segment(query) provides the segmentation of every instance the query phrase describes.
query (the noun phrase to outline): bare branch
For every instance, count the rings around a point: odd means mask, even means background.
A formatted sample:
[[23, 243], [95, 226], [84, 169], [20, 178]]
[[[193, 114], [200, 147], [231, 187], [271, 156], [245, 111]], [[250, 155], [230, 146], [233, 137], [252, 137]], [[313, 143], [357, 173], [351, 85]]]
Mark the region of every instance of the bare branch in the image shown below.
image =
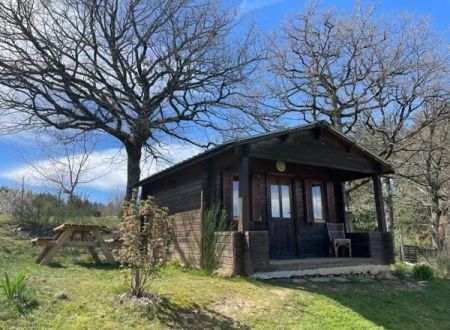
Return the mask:
[[[44, 0], [5, 0], [0, 5], [0, 103], [4, 113], [20, 113], [22, 121], [15, 126], [22, 128], [38, 125], [82, 131], [100, 130], [116, 138], [124, 145], [129, 157], [127, 197], [131, 197], [131, 188], [139, 181], [141, 149], [145, 144], [150, 149], [168, 136], [194, 142], [193, 133], [182, 131], [183, 122], [210, 129], [218, 128], [224, 112], [242, 108], [242, 92], [249, 81], [260, 57], [255, 51], [255, 38], [251, 32], [237, 38], [233, 31], [237, 21], [234, 13], [225, 11], [213, 0], [168, 0], [93, 0], [48, 1]], [[218, 117], [217, 124], [211, 122]]]

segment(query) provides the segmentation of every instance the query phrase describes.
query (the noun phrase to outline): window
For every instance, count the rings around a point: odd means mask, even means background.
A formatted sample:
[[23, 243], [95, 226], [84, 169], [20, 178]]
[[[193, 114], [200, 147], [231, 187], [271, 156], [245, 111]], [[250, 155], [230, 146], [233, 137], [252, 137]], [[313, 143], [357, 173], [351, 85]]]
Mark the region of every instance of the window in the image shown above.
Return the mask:
[[323, 204], [322, 195], [322, 188], [321, 184], [312, 184], [312, 198], [313, 214], [314, 220], [324, 220]]
[[278, 218], [282, 217], [280, 215], [281, 212], [280, 207], [279, 188], [279, 185], [272, 184], [271, 187], [271, 210], [272, 218]]
[[238, 177], [233, 177], [232, 186], [232, 212], [233, 218], [239, 217], [240, 213], [239, 196], [239, 181]]
[[271, 197], [271, 214], [272, 218], [282, 218], [291, 219], [291, 207], [290, 186], [287, 184], [280, 184], [278, 183], [274, 184], [274, 183], [270, 185]]

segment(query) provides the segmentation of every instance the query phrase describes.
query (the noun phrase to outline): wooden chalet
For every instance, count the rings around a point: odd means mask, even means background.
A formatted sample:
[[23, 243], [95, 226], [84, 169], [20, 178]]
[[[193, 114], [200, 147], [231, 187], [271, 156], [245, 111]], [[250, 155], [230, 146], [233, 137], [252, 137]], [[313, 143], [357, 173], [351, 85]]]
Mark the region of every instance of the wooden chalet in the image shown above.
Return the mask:
[[[222, 259], [222, 269], [235, 274], [255, 275], [282, 272], [292, 275], [313, 275], [317, 269], [320, 274], [365, 271], [375, 268], [380, 269], [393, 262], [393, 249], [392, 238], [386, 227], [380, 181], [380, 176], [393, 172], [389, 164], [354, 142], [324, 122], [320, 122], [228, 142], [173, 166], [142, 181], [142, 197], [153, 195], [160, 206], [167, 206], [174, 216], [176, 241], [173, 250], [173, 258], [198, 267], [200, 261], [201, 219], [204, 210], [218, 202], [227, 210], [232, 231], [219, 233], [226, 247]], [[343, 182], [370, 177], [373, 182], [377, 231], [352, 232], [347, 224], [344, 203]], [[351, 239], [352, 257], [331, 257], [330, 244], [327, 223], [346, 223], [345, 238]]]

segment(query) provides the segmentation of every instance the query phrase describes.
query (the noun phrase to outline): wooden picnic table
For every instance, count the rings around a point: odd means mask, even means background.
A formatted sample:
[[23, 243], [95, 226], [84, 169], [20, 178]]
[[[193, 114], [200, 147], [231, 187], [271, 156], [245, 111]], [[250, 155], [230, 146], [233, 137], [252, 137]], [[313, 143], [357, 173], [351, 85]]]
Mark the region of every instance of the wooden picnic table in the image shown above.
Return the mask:
[[91, 225], [63, 224], [53, 229], [55, 235], [50, 238], [36, 238], [31, 240], [33, 246], [42, 246], [43, 250], [35, 261], [41, 265], [47, 265], [61, 248], [67, 247], [86, 248], [89, 252], [96, 263], [100, 263], [101, 261], [95, 249], [96, 247], [100, 248], [109, 264], [115, 265], [116, 263], [110, 249], [105, 242], [102, 232], [106, 227], [102, 226]]

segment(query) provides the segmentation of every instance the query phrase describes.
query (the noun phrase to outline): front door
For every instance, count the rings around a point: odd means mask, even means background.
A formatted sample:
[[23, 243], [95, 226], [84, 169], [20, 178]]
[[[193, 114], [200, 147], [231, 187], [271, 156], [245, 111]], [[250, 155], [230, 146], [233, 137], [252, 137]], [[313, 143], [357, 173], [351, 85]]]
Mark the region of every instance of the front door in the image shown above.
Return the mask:
[[294, 222], [291, 179], [279, 177], [270, 177], [268, 183], [269, 227], [269, 250], [271, 258], [284, 258], [295, 257], [295, 239]]

